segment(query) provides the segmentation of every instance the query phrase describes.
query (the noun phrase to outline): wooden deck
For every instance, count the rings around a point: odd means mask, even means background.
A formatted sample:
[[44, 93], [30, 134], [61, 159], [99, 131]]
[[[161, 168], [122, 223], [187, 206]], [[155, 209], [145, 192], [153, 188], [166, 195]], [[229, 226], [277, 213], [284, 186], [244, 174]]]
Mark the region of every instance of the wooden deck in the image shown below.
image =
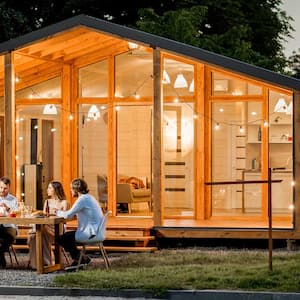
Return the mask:
[[[214, 219], [201, 221], [190, 219], [164, 219], [162, 226], [154, 227], [152, 218], [134, 217], [110, 217], [108, 224], [108, 229], [120, 230], [125, 229], [144, 228], [152, 231], [156, 237], [175, 238], [229, 238], [252, 239], [267, 239], [269, 236], [268, 220], [236, 220], [228, 218], [228, 220]], [[300, 233], [295, 232], [293, 229], [293, 225], [290, 219], [282, 219], [278, 220], [274, 218], [272, 226], [272, 234], [274, 239], [300, 239]]]
[[[152, 218], [148, 217], [126, 217], [110, 217], [108, 221], [106, 238], [104, 245], [108, 252], [153, 252], [157, 250], [156, 238], [186, 238], [205, 239], [209, 238], [214, 239], [269, 239], [269, 234], [268, 221], [257, 220], [253, 221], [248, 220], [216, 219], [201, 221], [190, 219], [165, 219], [162, 226], [154, 226]], [[294, 231], [291, 220], [287, 219], [275, 220], [272, 226], [272, 239], [293, 240], [300, 239], [300, 234]], [[19, 229], [19, 234], [17, 238], [17, 242], [14, 246], [15, 249], [28, 249], [26, 242], [28, 234], [28, 228]], [[77, 225], [77, 220], [67, 221], [67, 229], [70, 230], [76, 229]], [[90, 247], [90, 250], [96, 250], [96, 248]]]

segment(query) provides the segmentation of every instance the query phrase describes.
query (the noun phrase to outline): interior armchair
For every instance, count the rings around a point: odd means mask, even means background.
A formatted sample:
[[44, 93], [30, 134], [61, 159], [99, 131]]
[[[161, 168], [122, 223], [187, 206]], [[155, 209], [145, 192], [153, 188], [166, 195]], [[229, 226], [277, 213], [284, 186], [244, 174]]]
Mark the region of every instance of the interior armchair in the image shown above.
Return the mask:
[[135, 203], [147, 202], [149, 211], [151, 211], [151, 190], [147, 188], [144, 188], [134, 189], [130, 183], [117, 183], [117, 203], [120, 204], [127, 204], [128, 206], [128, 213], [132, 213], [132, 204]]

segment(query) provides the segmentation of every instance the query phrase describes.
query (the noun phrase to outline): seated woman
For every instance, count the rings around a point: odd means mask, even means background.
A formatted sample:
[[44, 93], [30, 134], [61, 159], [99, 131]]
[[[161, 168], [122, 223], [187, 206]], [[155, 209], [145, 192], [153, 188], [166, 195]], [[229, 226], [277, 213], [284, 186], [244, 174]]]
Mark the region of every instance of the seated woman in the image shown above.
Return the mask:
[[[57, 181], [52, 181], [48, 184], [47, 193], [49, 198], [45, 200], [43, 212], [47, 214], [48, 207], [50, 215], [55, 215], [57, 210], [62, 210], [64, 211], [69, 209], [69, 203], [66, 199], [65, 193], [63, 187], [61, 183]], [[42, 239], [43, 247], [43, 259], [44, 265], [51, 265], [51, 246], [54, 241], [54, 225], [44, 225], [43, 240]], [[27, 242], [29, 249], [29, 264], [32, 269], [36, 269], [36, 235], [33, 231], [29, 236]]]

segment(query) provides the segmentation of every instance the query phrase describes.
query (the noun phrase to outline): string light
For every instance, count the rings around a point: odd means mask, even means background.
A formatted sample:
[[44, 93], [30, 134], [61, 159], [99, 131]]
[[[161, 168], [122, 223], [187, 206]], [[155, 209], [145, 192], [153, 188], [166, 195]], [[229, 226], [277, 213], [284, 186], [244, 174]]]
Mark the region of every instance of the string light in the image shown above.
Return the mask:
[[[214, 128], [217, 130], [219, 129], [221, 124], [234, 127], [238, 126], [241, 133], [245, 131], [244, 127], [252, 123], [263, 122], [263, 126], [268, 128], [269, 124], [267, 120], [259, 119], [254, 120], [241, 125], [234, 123], [223, 121], [215, 120], [211, 117], [203, 115], [200, 115], [204, 118], [210, 120], [216, 124]], [[149, 77], [149, 74], [131, 95], [125, 96], [119, 95], [118, 99], [119, 97], [125, 102], [127, 98], [133, 97], [140, 100], [140, 94], [137, 92], [149, 81], [147, 80], [153, 79], [153, 75], [151, 73]], [[193, 118], [198, 120], [199, 116], [195, 111], [193, 107], [187, 102], [182, 102], [181, 104], [187, 105], [193, 112]], [[173, 103], [180, 103], [180, 98], [181, 98], [179, 94], [177, 89], [172, 86], [172, 90], [177, 96], [173, 101]], [[92, 116], [88, 116], [86, 119], [87, 122], [91, 121], [91, 119], [98, 120], [100, 112], [95, 112]], [[30, 98], [36, 97], [37, 98], [41, 98], [31, 87], [31, 93]], [[68, 117], [70, 121], [74, 119], [74, 112], [68, 111], [70, 115]], [[106, 110], [109, 108], [105, 105], [101, 105], [101, 110]], [[117, 112], [122, 108], [118, 105], [114, 107]], [[15, 120], [17, 124], [19, 122], [25, 119], [24, 118], [20, 118]], [[223, 107], [219, 108], [219, 112], [223, 113], [225, 111]], [[86, 112], [77, 111], [78, 114], [86, 114]], [[251, 115], [255, 116], [257, 113], [252, 110]], [[278, 111], [274, 111], [268, 116], [270, 117]], [[59, 106], [57, 108], [61, 110], [65, 110]], [[114, 96], [117, 97], [117, 95]]]

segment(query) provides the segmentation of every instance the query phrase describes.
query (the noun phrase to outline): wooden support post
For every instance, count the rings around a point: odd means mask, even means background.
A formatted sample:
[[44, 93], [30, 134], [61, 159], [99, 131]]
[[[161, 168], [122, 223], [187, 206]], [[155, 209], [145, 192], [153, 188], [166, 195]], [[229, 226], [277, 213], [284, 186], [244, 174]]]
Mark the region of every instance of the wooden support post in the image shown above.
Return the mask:
[[271, 271], [273, 270], [272, 265], [272, 251], [273, 247], [272, 234], [272, 177], [272, 172], [270, 167], [268, 170], [268, 211], [269, 229], [269, 269]]

